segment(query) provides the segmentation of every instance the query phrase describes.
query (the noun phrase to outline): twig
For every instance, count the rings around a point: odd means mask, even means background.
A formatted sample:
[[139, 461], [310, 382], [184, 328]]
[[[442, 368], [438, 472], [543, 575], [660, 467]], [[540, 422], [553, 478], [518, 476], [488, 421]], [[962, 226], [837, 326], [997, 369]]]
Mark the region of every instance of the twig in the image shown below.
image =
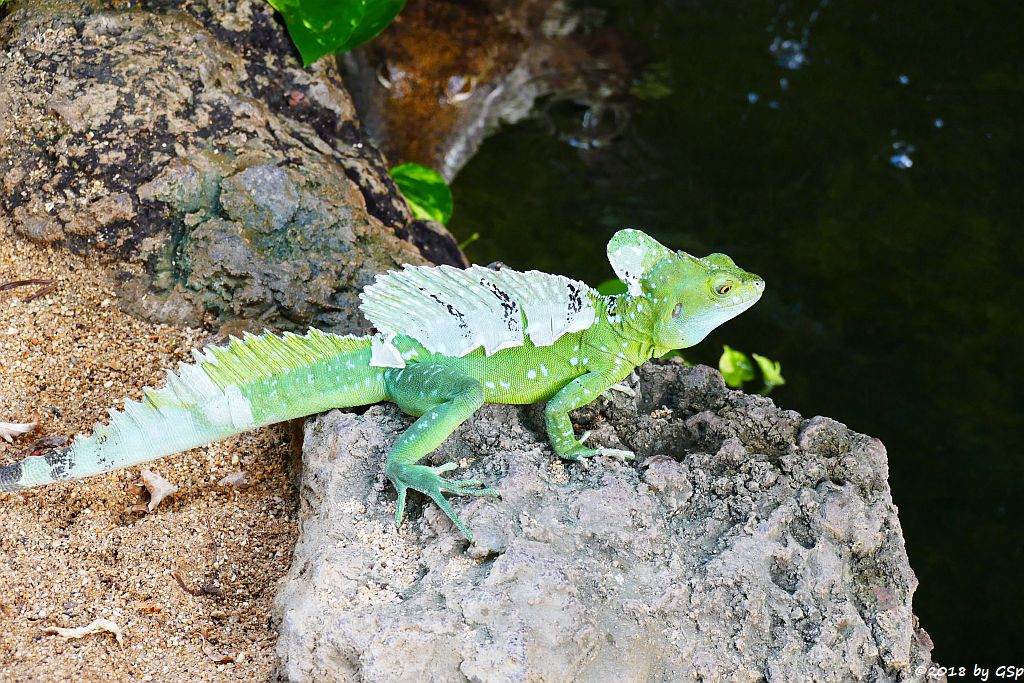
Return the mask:
[[171, 575], [175, 580], [183, 591], [193, 596], [197, 597], [203, 595], [203, 591], [199, 590], [191, 589], [187, 587], [180, 575], [177, 571], [173, 571]]
[[32, 442], [22, 452], [19, 457], [25, 457], [42, 454], [44, 449], [56, 448], [63, 446], [68, 442], [68, 438], [63, 435], [52, 435], [39, 438]]
[[28, 279], [30, 280], [13, 281], [0, 285], [0, 291], [4, 291], [24, 286], [33, 285], [48, 285], [54, 282], [53, 280], [45, 279]]
[[23, 299], [23, 303], [27, 303], [32, 301], [43, 296], [52, 292], [57, 288], [57, 284], [58, 283], [54, 282], [47, 286], [42, 288], [33, 294]]
[[57, 281], [50, 279], [26, 279], [28, 280], [13, 281], [0, 285], [0, 291], [4, 291], [26, 286], [35, 285], [44, 285], [44, 287], [22, 300], [24, 304], [32, 301], [53, 291], [57, 286]]

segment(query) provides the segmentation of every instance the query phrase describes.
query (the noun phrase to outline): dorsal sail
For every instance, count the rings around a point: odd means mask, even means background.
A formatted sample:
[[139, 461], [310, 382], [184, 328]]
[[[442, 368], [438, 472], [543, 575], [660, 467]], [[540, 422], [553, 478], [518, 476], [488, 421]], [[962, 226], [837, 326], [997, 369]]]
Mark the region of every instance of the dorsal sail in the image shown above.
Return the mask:
[[[488, 355], [505, 348], [523, 345], [526, 335], [537, 346], [549, 346], [565, 334], [587, 329], [596, 319], [593, 299], [600, 295], [586, 284], [561, 276], [534, 271], [520, 272], [505, 268], [496, 271], [476, 265], [464, 270], [449, 267], [406, 266], [403, 270], [382, 274], [362, 293], [360, 309], [385, 338], [377, 343], [378, 349], [396, 335], [408, 335], [432, 352], [458, 357], [463, 356], [482, 346]], [[374, 354], [377, 365], [399, 364], [393, 353], [383, 351]]]

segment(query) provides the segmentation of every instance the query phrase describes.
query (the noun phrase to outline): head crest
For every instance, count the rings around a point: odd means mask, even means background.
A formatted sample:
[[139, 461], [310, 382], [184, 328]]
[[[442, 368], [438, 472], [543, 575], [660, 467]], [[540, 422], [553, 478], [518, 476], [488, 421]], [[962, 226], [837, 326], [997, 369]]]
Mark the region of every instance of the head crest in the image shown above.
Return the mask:
[[638, 296], [642, 293], [640, 280], [645, 277], [654, 265], [667, 258], [676, 257], [675, 253], [641, 231], [633, 229], [624, 229], [615, 233], [608, 244], [607, 250], [609, 261], [618, 277], [626, 284], [630, 295]]

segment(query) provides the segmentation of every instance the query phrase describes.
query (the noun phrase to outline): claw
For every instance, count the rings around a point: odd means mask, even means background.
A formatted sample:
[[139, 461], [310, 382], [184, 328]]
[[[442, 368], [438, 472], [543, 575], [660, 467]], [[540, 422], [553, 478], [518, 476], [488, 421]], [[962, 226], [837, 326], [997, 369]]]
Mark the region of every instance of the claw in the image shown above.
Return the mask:
[[396, 528], [400, 527], [404, 514], [406, 499], [407, 487], [396, 485], [397, 497], [395, 522]]

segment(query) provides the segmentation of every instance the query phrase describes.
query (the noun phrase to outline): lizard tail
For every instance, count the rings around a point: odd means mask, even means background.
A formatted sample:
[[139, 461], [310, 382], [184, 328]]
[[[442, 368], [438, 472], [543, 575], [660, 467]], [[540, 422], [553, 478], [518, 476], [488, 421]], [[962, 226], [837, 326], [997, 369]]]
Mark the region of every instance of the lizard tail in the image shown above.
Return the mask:
[[370, 367], [371, 337], [339, 336], [312, 329], [305, 335], [247, 335], [241, 340], [232, 337], [227, 345], [194, 352], [195, 364], [179, 364], [178, 373], [168, 372], [166, 386], [159, 390], [146, 389], [143, 401], [126, 400], [122, 411], [111, 410], [108, 424], [96, 426], [91, 436], [78, 435], [71, 445], [0, 468], [0, 491], [17, 490], [116, 470], [210, 443], [267, 424], [297, 418], [334, 408], [374, 403], [386, 399], [382, 368]]

